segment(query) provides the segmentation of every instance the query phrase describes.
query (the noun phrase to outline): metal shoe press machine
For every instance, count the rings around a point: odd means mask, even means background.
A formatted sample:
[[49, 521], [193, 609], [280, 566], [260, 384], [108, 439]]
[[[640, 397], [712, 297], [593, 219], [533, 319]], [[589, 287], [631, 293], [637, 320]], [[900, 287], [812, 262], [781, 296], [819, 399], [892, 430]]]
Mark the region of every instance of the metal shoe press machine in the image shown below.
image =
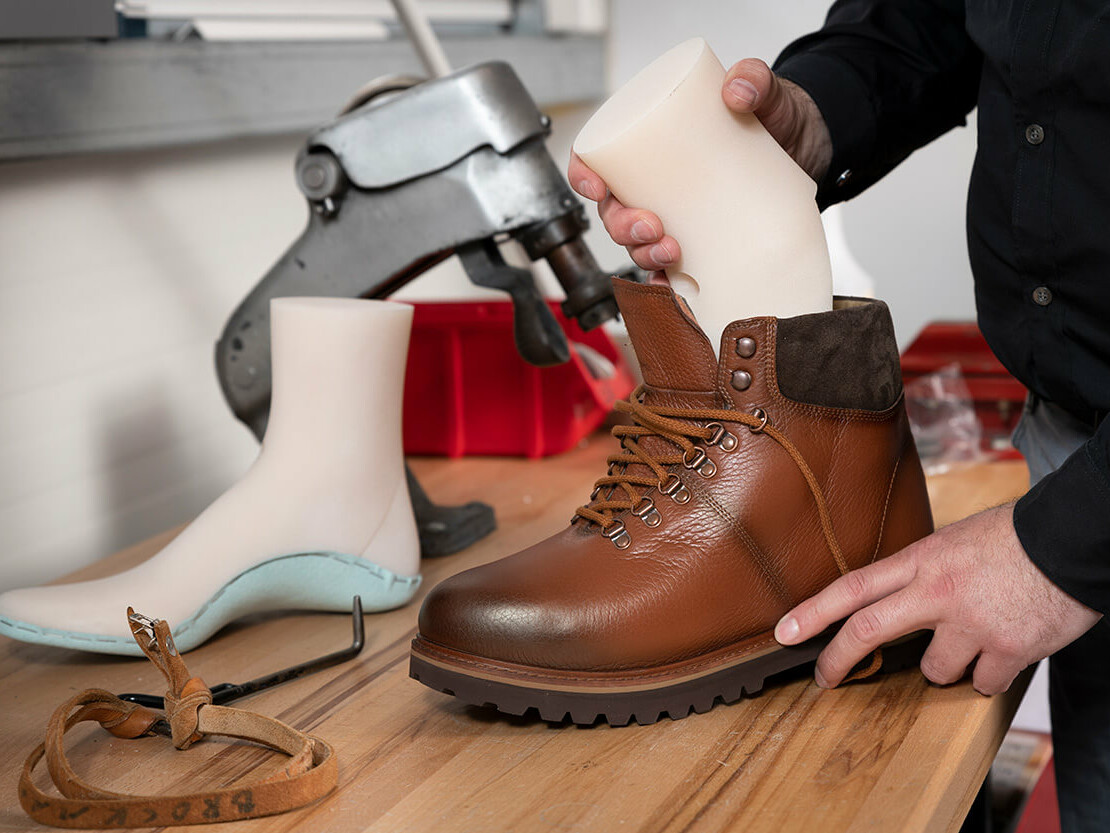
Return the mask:
[[[502, 241], [516, 239], [532, 261], [545, 258], [567, 294], [562, 309], [588, 330], [617, 315], [610, 282], [581, 238], [588, 225], [583, 209], [545, 147], [551, 121], [539, 110], [513, 69], [505, 62], [483, 63], [452, 72], [428, 23], [411, 0], [393, 1], [431, 79], [394, 76], [372, 82], [360, 90], [335, 120], [311, 133], [296, 159], [296, 180], [310, 207], [307, 228], [233, 312], [216, 346], [217, 373], [225, 396], [236, 416], [261, 439], [267, 424], [271, 390], [269, 300], [292, 295], [385, 298], [438, 263], [457, 253], [472, 283], [505, 291], [513, 302], [515, 343], [521, 356], [533, 365], [548, 366], [569, 360], [567, 339], [539, 293], [530, 270], [506, 264], [498, 247]], [[476, 502], [450, 508], [434, 505], [409, 470], [406, 470], [424, 556], [451, 554], [485, 536], [495, 527], [492, 507]]]

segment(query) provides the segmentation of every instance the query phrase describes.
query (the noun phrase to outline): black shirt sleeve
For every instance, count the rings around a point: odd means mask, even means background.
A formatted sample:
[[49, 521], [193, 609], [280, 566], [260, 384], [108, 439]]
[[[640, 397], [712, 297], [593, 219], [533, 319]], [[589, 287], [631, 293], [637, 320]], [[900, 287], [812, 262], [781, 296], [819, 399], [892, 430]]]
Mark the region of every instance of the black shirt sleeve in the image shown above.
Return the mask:
[[1014, 510], [1014, 526], [1019, 539], [1029, 557], [1050, 580], [1074, 598], [1100, 613], [1110, 614], [1110, 417], [1103, 420], [1094, 437], [1072, 454], [1058, 470], [1046, 476], [1018, 501]]
[[819, 183], [817, 200], [822, 209], [860, 193], [895, 167], [912, 152], [957, 125], [963, 125], [976, 100], [982, 57], [965, 31], [964, 0], [840, 0], [832, 6], [823, 28], [790, 44], [776, 60], [774, 71], [799, 85], [814, 99], [830, 130], [834, 154], [827, 176]]

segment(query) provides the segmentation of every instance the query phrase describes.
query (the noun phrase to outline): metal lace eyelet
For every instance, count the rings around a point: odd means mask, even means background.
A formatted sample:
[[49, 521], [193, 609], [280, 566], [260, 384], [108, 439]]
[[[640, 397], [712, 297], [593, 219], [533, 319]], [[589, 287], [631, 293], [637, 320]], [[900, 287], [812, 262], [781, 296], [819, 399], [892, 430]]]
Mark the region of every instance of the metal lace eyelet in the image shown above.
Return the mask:
[[760, 424], [755, 427], [749, 427], [751, 433], [758, 434], [762, 432], [769, 423], [769, 418], [766, 412], [760, 408], [755, 408], [751, 413], [751, 415], [761, 420]]
[[738, 438], [724, 427], [721, 423], [715, 422], [711, 422], [705, 427], [713, 429], [714, 433], [707, 441], [707, 445], [716, 445], [726, 452], [730, 452], [736, 449], [738, 445]]
[[654, 505], [653, 501], [647, 497], [643, 497], [633, 509], [632, 513], [643, 521], [645, 525], [651, 528], [658, 527], [662, 521], [662, 517]]
[[684, 452], [682, 462], [684, 467], [694, 470], [703, 477], [710, 478], [714, 476], [717, 470], [716, 464], [709, 458], [705, 449], [695, 445], [691, 450], [696, 452], [691, 460], [688, 452]]
[[628, 548], [632, 542], [631, 537], [627, 531], [622, 521], [617, 521], [615, 524], [603, 532], [604, 536], [611, 540], [618, 550], [622, 550]]
[[[694, 469], [701, 465], [707, 458], [707, 454], [704, 448], [694, 445], [691, 449], [683, 453], [682, 463], [685, 468], [690, 469]], [[690, 452], [693, 452], [693, 458], [690, 457]]]
[[691, 495], [678, 476], [674, 474], [669, 474], [666, 480], [658, 486], [660, 493], [667, 495], [676, 503], [682, 505], [687, 503], [691, 500]]

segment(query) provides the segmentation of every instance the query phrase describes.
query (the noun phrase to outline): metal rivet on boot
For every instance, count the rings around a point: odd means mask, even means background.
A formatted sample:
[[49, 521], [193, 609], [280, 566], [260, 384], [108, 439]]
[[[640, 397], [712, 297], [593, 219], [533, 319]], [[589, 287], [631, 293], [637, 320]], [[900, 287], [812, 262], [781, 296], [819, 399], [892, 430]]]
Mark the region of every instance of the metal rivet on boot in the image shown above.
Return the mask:
[[743, 370], [737, 370], [733, 372], [731, 379], [731, 384], [734, 389], [741, 391], [748, 389], [752, 382], [752, 378], [751, 374]]
[[743, 358], [749, 358], [753, 356], [756, 351], [756, 343], [754, 339], [750, 337], [742, 337], [737, 340], [736, 347], [736, 351], [739, 356]]

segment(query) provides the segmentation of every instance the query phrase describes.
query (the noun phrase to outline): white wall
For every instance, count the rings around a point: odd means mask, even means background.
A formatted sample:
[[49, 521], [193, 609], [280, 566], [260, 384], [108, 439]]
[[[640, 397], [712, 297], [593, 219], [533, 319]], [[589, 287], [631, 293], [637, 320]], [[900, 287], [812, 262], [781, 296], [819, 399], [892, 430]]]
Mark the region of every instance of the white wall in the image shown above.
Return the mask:
[[304, 218], [291, 175], [295, 138], [166, 151], [14, 163], [0, 167], [0, 520], [0, 587], [32, 583], [56, 576], [188, 518], [199, 511], [246, 467], [256, 451], [253, 438], [233, 421], [221, 398], [213, 369], [213, 343], [229, 311], [297, 231]]

